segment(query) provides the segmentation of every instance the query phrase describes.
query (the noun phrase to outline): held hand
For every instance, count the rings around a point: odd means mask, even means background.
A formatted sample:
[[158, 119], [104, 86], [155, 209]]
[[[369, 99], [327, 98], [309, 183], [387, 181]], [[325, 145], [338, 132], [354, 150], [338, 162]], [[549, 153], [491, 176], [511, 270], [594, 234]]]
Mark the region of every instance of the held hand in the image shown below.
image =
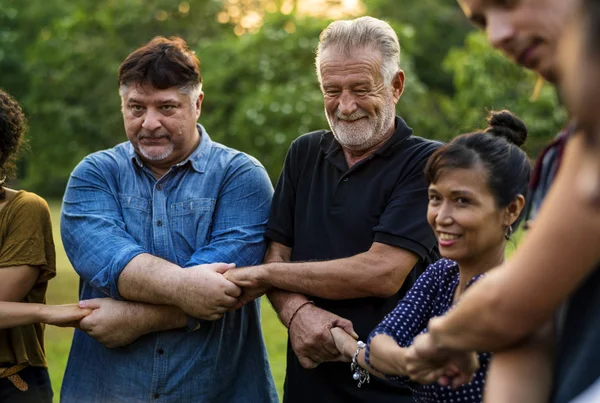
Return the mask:
[[174, 291], [174, 304], [180, 308], [189, 315], [198, 318], [208, 320], [218, 320], [227, 312], [236, 308], [241, 291], [239, 287], [225, 278], [223, 274], [236, 266], [233, 264], [215, 263], [195, 266], [187, 269], [182, 270], [178, 289]]
[[67, 304], [63, 305], [45, 305], [42, 310], [43, 322], [52, 325], [62, 327], [79, 327], [79, 321], [91, 313], [92, 309], [83, 309], [78, 306], [78, 304]]
[[234, 283], [243, 289], [236, 308], [238, 308], [265, 294], [271, 287], [264, 279], [263, 273], [264, 271], [264, 266], [255, 266], [253, 267], [249, 267], [229, 270], [223, 275], [226, 279]]
[[138, 325], [138, 322], [144, 319], [138, 316], [132, 308], [136, 303], [120, 301], [109, 298], [98, 298], [88, 300], [80, 301], [79, 305], [81, 308], [92, 309], [92, 313], [87, 316], [80, 321], [79, 328], [109, 348], [120, 347], [131, 343], [144, 334]]
[[358, 337], [353, 329], [352, 323], [348, 320], [312, 305], [308, 304], [300, 309], [295, 315], [289, 329], [289, 333], [291, 345], [302, 366], [309, 369], [314, 368], [323, 362], [330, 361], [338, 361], [344, 359], [334, 342], [330, 329], [334, 327], [342, 328], [345, 332], [354, 336]]
[[455, 388], [471, 381], [473, 375], [479, 367], [477, 353], [453, 352], [440, 350], [434, 343], [429, 334], [425, 333], [416, 337], [411, 347], [407, 349], [405, 356], [407, 375], [414, 381], [423, 384], [429, 384], [437, 381], [444, 386], [451, 386]]
[[357, 339], [353, 336], [347, 333], [342, 328], [336, 327], [330, 328], [330, 330], [336, 347], [341, 354], [341, 361], [350, 362], [352, 358], [358, 347]]

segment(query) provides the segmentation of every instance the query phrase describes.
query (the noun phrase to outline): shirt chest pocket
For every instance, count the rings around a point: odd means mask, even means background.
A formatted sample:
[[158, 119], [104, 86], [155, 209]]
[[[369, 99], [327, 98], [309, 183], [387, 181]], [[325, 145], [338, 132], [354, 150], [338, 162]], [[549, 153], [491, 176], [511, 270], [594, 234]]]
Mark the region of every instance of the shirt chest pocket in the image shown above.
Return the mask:
[[122, 209], [123, 220], [125, 224], [127, 233], [133, 237], [139, 245], [147, 246], [148, 241], [150, 237], [149, 233], [150, 229], [151, 211], [151, 201], [147, 199], [132, 195], [120, 194], [119, 199]]
[[198, 198], [175, 203], [169, 205], [169, 216], [170, 228], [175, 249], [176, 254], [181, 264], [187, 262], [195, 250], [199, 249], [208, 242], [212, 225], [212, 220], [215, 204], [215, 199], [209, 198]]

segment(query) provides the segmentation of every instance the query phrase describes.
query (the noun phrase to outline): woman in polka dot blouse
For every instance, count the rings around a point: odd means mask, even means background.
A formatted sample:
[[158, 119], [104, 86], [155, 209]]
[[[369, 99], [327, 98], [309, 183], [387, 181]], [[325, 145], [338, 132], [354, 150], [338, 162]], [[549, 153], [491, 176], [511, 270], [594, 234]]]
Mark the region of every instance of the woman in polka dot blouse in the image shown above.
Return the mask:
[[[468, 287], [488, 270], [501, 264], [504, 259], [506, 243], [521, 220], [531, 168], [528, 157], [519, 147], [525, 142], [527, 131], [523, 123], [508, 111], [492, 112], [488, 120], [489, 126], [485, 131], [461, 135], [434, 153], [426, 165], [425, 172], [429, 185], [428, 221], [437, 237], [442, 259], [429, 266], [396, 307], [371, 333], [364, 348], [359, 348], [359, 342], [339, 328], [331, 329], [338, 348], [342, 354], [376, 376], [407, 385], [412, 390], [415, 402], [481, 402], [490, 354], [484, 353], [474, 356], [471, 365], [480, 366], [470, 382], [456, 388], [450, 385], [464, 383], [459, 372], [440, 374], [448, 376], [442, 384], [435, 383], [422, 385], [411, 381], [407, 375], [414, 375], [415, 368], [412, 364], [410, 346], [417, 335], [427, 331], [427, 324], [431, 318], [445, 314]], [[355, 373], [355, 379], [365, 380], [359, 368]]]

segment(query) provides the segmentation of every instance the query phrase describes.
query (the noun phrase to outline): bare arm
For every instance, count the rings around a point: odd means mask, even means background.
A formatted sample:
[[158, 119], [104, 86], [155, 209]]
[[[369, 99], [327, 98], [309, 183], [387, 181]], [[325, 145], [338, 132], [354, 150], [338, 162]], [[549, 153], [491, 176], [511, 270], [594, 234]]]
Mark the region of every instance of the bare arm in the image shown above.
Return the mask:
[[578, 287], [600, 259], [600, 210], [588, 202], [578, 187], [578, 178], [584, 147], [581, 136], [577, 135], [570, 141], [565, 152], [562, 166], [531, 230], [512, 258], [502, 266], [492, 271], [476, 284], [468, 289], [457, 305], [443, 317], [432, 319], [429, 326], [430, 334], [435, 345], [443, 349], [461, 350], [494, 351], [504, 348], [518, 341], [540, 327], [566, 298]]
[[[271, 289], [268, 295], [270, 301], [277, 313], [284, 326], [288, 327], [291, 346], [298, 358], [301, 365], [306, 368], [314, 368], [322, 362], [343, 359], [335, 345], [330, 329], [334, 327], [340, 327], [350, 334], [355, 334], [351, 322], [343, 318], [308, 303], [307, 297], [301, 294], [275, 289]], [[268, 248], [264, 259], [266, 263], [273, 262], [290, 262], [292, 249], [276, 242], [271, 242]], [[238, 271], [248, 270], [247, 268]]]
[[148, 254], [140, 254], [133, 258], [121, 273], [118, 280], [119, 292], [125, 299], [159, 305], [173, 305], [192, 316], [209, 320], [219, 319], [224, 313], [236, 306], [238, 297], [241, 292], [237, 286], [224, 278], [222, 274], [234, 266], [220, 263], [201, 265], [183, 269], [167, 261]]
[[18, 266], [6, 267], [0, 269], [0, 301], [10, 301], [17, 302], [23, 300], [35, 284], [39, 276], [40, 272], [38, 268], [27, 265], [22, 265]]
[[143, 303], [118, 301], [110, 298], [99, 298], [90, 300], [81, 301], [79, 306], [88, 309], [92, 309], [92, 313], [81, 320], [80, 325], [81, 329], [108, 347], [113, 348], [129, 344], [145, 334], [160, 331], [184, 327], [187, 322], [187, 315], [176, 306], [152, 305]]
[[45, 323], [60, 326], [70, 326], [74, 324], [91, 312], [90, 310], [82, 309], [75, 304], [51, 306], [42, 304], [13, 302], [0, 302], [0, 328], [9, 328], [37, 323]]
[[515, 347], [495, 353], [487, 373], [484, 402], [489, 403], [502, 403], [506, 402], [517, 403], [544, 403], [549, 401], [552, 381], [552, 362], [554, 345], [553, 324], [549, 323], [531, 337]]
[[401, 287], [406, 277], [418, 260], [417, 255], [402, 248], [375, 242], [368, 251], [348, 258], [314, 262], [277, 262], [233, 271], [227, 277], [240, 286], [248, 286], [257, 283], [293, 292], [312, 295], [327, 299], [348, 299], [372, 296], [383, 297], [389, 297], [395, 294]]

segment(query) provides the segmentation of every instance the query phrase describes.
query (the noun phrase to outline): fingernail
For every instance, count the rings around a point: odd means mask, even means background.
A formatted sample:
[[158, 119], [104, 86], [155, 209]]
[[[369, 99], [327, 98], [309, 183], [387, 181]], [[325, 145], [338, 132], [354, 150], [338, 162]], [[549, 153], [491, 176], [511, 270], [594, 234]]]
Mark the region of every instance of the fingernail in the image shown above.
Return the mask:
[[80, 301], [79, 300], [78, 305], [81, 308], [85, 308], [86, 306], [86, 302], [84, 301]]

